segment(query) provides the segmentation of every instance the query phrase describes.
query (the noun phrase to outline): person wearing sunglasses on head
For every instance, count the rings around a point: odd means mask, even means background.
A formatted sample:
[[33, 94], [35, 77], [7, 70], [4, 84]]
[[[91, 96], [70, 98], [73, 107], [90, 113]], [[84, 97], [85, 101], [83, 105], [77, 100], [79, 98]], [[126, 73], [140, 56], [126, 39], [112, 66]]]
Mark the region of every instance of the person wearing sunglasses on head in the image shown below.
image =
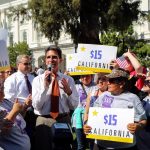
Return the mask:
[[[138, 97], [134, 94], [129, 92], [128, 91], [126, 88], [126, 82], [128, 82], [129, 75], [125, 70], [118, 68], [111, 71], [113, 72], [108, 75], [105, 76], [108, 78], [108, 91], [102, 93], [100, 97], [95, 101], [94, 106], [94, 107], [111, 108], [124, 108], [129, 109], [134, 108], [135, 112], [134, 119], [134, 123], [130, 123], [127, 125], [127, 129], [129, 130], [131, 134], [135, 134], [135, 133], [138, 129], [142, 129], [142, 127], [144, 127], [146, 123], [146, 115], [141, 102]], [[110, 141], [101, 140], [97, 140], [97, 141], [94, 146], [94, 150], [114, 149], [117, 150], [134, 150], [136, 149], [135, 144], [135, 139], [133, 143], [125, 143]], [[85, 124], [84, 127], [84, 131], [86, 134], [90, 133], [90, 132], [92, 128], [89, 126]]]
[[5, 79], [9, 77], [10, 75], [14, 73], [13, 69], [14, 68], [10, 66], [9, 68], [5, 70]]
[[147, 124], [143, 130], [139, 130], [139, 132], [137, 132], [137, 146], [139, 150], [150, 150], [150, 141], [149, 143], [150, 139], [150, 75], [148, 78], [147, 76], [144, 82], [144, 85], [142, 89], [142, 91], [147, 93], [147, 95], [142, 101], [143, 106], [146, 112], [147, 120]]

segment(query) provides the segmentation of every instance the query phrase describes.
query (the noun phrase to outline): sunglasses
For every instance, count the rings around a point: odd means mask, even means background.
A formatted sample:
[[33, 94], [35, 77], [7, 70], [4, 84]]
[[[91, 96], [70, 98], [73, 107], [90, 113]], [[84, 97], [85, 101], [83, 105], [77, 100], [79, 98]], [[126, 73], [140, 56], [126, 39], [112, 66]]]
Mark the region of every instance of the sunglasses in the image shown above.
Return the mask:
[[149, 85], [150, 87], [150, 80], [145, 80], [144, 83], [144, 85]]
[[122, 80], [120, 80], [116, 78], [110, 78], [108, 79], [109, 83], [114, 84], [120, 84]]
[[25, 63], [19, 62], [26, 66], [30, 66], [32, 64], [30, 63]]
[[45, 58], [50, 59], [50, 58], [53, 59], [58, 59], [58, 56], [48, 56]]

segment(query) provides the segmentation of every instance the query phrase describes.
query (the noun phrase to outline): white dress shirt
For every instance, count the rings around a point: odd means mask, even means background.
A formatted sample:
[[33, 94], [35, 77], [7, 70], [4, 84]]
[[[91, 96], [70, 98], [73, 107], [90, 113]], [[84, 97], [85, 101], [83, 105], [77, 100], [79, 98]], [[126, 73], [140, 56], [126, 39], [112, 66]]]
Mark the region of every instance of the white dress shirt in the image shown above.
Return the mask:
[[[22, 72], [18, 71], [15, 73], [14, 73], [5, 80], [4, 85], [4, 89], [5, 99], [11, 100], [13, 103], [17, 97], [19, 101], [19, 102], [23, 103], [26, 98], [28, 97], [29, 93], [28, 88], [26, 84], [26, 82], [24, 76], [25, 76]], [[32, 82], [34, 78], [34, 76], [30, 74], [27, 74], [28, 78], [28, 79], [32, 86]]]
[[[58, 72], [57, 75], [58, 75], [57, 78], [60, 89], [59, 106], [59, 111], [60, 115], [62, 113], [69, 112], [71, 108], [72, 109], [76, 108], [78, 104], [78, 94], [75, 85], [75, 83], [72, 77], [65, 75], [60, 72]], [[40, 115], [49, 115], [50, 113], [50, 107], [51, 103], [50, 103], [52, 87], [52, 81], [51, 84], [50, 83], [49, 88], [45, 88], [44, 85], [44, 79], [45, 73], [34, 78], [32, 86], [32, 106], [33, 104], [35, 114]], [[69, 96], [67, 95], [61, 87], [63, 87], [62, 83], [61, 85], [61, 79], [64, 78], [67, 80], [70, 87], [72, 91], [72, 94]]]
[[40, 68], [37, 70], [37, 75], [40, 75], [44, 73], [44, 69]]

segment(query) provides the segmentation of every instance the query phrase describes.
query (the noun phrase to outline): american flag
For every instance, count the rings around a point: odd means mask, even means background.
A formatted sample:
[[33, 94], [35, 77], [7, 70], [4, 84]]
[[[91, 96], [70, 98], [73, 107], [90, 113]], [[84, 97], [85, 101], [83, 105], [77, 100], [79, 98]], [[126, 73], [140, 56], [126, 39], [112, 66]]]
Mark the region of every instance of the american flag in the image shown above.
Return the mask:
[[128, 64], [128, 63], [124, 56], [120, 56], [122, 57], [118, 57], [116, 60], [117, 64], [118, 62], [119, 67], [124, 69]]

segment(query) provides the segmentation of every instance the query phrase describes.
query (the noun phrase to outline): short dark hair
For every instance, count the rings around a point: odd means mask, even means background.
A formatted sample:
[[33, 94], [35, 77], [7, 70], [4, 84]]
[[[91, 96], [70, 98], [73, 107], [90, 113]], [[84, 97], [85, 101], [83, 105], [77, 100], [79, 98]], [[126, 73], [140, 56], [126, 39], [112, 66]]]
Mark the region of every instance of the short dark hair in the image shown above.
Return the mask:
[[59, 47], [55, 46], [49, 46], [49, 47], [45, 49], [45, 57], [47, 53], [47, 52], [51, 50], [56, 51], [58, 54], [59, 58], [62, 58], [62, 51]]

